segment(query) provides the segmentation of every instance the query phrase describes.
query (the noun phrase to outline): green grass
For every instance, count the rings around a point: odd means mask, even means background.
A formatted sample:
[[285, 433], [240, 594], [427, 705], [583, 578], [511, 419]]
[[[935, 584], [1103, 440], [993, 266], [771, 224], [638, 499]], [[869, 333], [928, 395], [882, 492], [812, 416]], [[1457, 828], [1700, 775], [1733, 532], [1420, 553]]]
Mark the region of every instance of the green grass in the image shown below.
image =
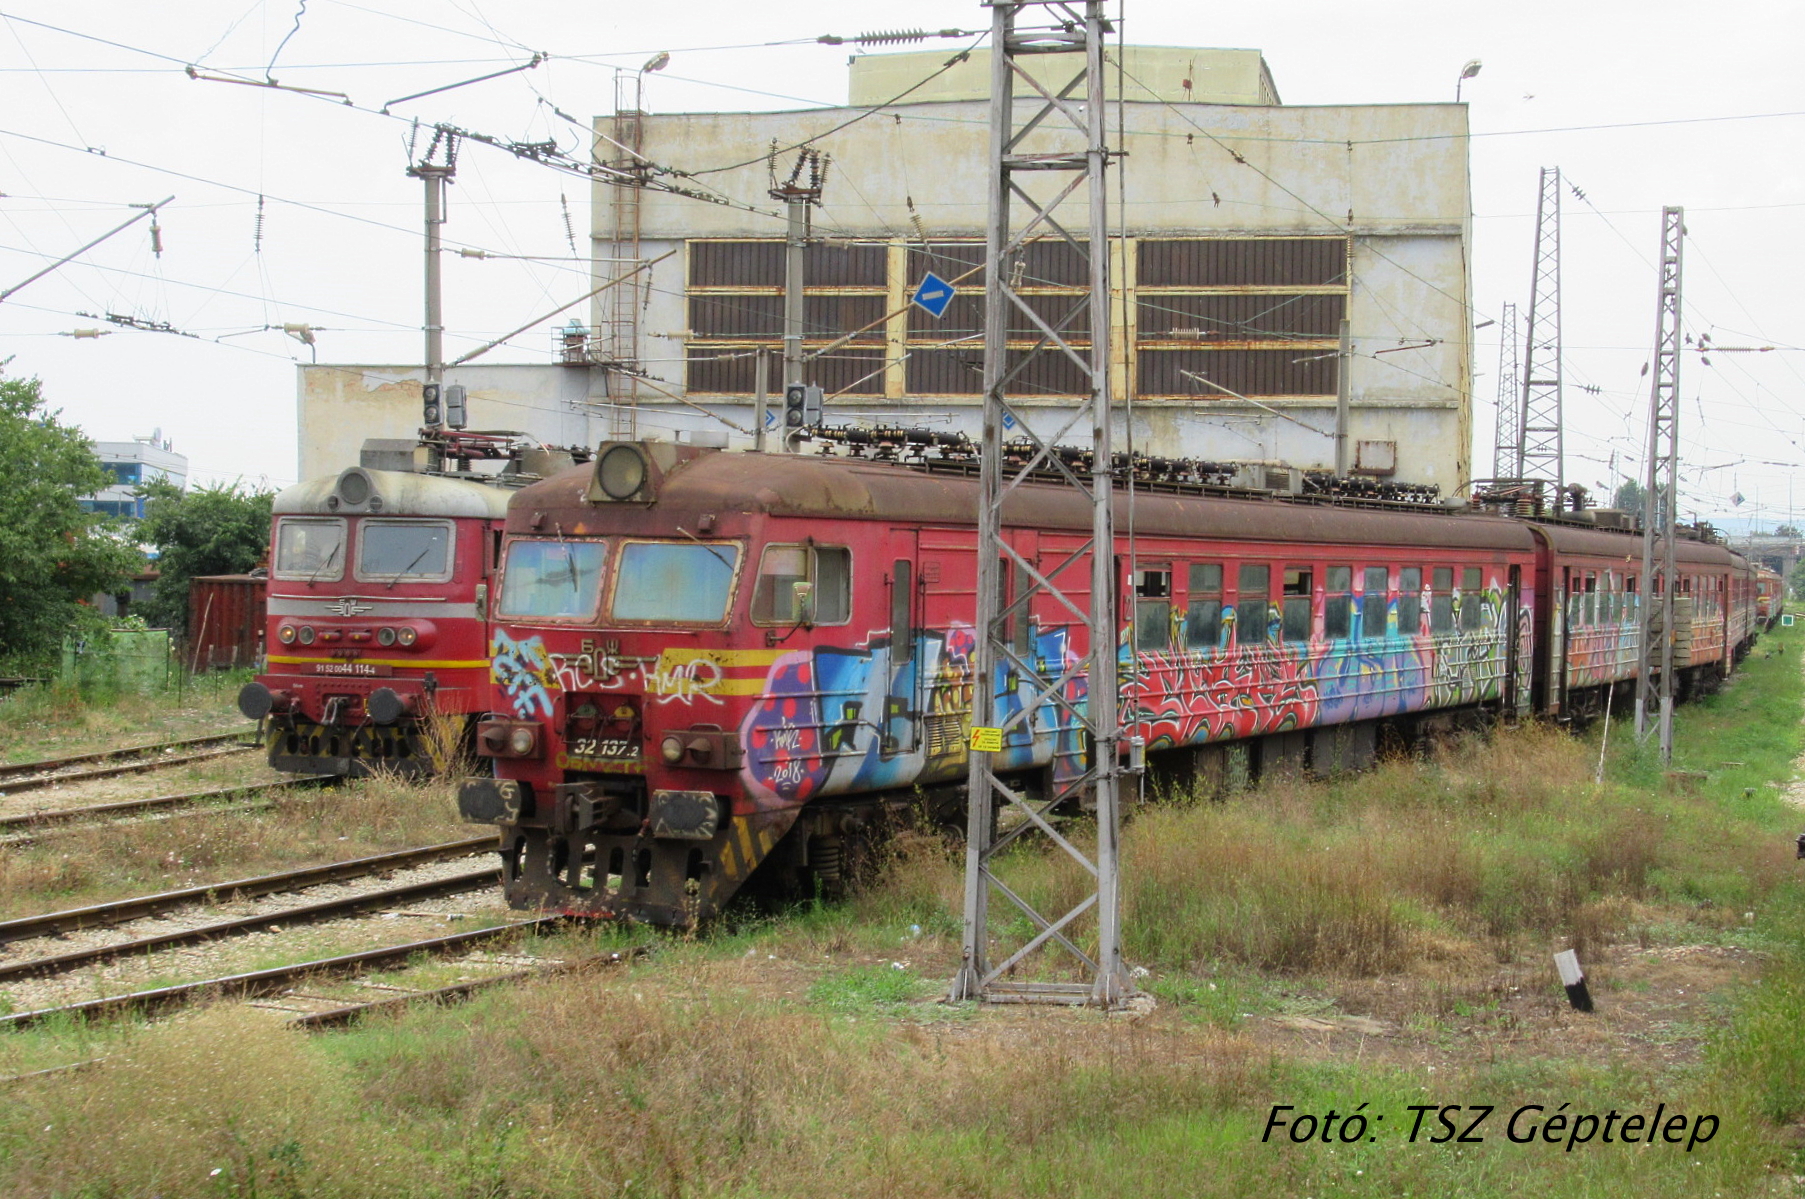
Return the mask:
[[[1770, 636], [1732, 688], [1680, 711], [1675, 769], [1707, 772], [1697, 791], [1669, 785], [1664, 765], [1620, 723], [1612, 730], [1606, 785], [1591, 783], [1598, 742], [1528, 729], [1452, 744], [1422, 763], [1393, 763], [1355, 779], [1280, 785], [1224, 803], [1181, 803], [1139, 812], [1123, 837], [1129, 953], [1159, 1007], [1132, 1019], [1059, 1009], [944, 1009], [928, 1003], [958, 964], [960, 855], [928, 837], [899, 843], [886, 874], [856, 898], [689, 936], [620, 928], [563, 933], [544, 947], [568, 955], [652, 945], [646, 960], [482, 994], [465, 1006], [376, 1019], [352, 1032], [309, 1038], [231, 1005], [160, 1023], [61, 1024], [0, 1038], [0, 1067], [16, 1071], [109, 1054], [100, 1068], [12, 1086], [0, 1111], [0, 1189], [18, 1195], [811, 1196], [1662, 1196], [1792, 1194], [1804, 1167], [1789, 1125], [1805, 1116], [1805, 898], [1789, 841], [1805, 817], [1781, 798], [1800, 748], [1799, 634]], [[1675, 946], [1729, 946], [1762, 954], [1761, 979], [1631, 1037], [1612, 1022], [1649, 991], [1599, 968], [1597, 1016], [1566, 1015], [1545, 954], [1574, 943], [1601, 964]], [[1714, 1113], [1721, 1129], [1705, 1146], [1514, 1144], [1504, 1136], [1509, 1114], [1528, 1103], [1576, 1112]], [[1275, 1104], [1299, 1114], [1366, 1114], [1374, 1140], [1261, 1140]], [[1493, 1105], [1481, 1142], [1439, 1142], [1433, 1116], [1412, 1144], [1410, 1105]], [[1027, 846], [1010, 862], [1038, 903], [1074, 896], [1082, 885], [1059, 857]], [[1391, 1035], [1329, 1040], [1284, 1024], [1344, 1019], [1395, 992]], [[1511, 1011], [1545, 1014], [1541, 1034], [1511, 1023]], [[1702, 1035], [1704, 1052], [1667, 1052]]]

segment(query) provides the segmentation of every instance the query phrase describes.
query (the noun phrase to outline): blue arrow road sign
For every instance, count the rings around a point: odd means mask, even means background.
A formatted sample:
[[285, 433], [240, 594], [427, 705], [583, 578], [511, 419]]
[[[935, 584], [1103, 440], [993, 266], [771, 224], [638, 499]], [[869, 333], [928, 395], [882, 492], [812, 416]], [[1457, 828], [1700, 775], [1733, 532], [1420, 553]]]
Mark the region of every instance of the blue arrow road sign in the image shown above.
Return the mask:
[[930, 271], [910, 298], [911, 302], [920, 307], [936, 318], [941, 317], [956, 293], [952, 285]]

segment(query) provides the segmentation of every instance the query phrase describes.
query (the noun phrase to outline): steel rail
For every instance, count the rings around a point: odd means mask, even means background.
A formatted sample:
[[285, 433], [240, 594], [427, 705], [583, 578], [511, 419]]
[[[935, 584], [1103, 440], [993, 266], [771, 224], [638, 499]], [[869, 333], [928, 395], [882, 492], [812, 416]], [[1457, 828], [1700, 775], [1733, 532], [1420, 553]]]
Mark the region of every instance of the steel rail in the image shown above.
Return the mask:
[[221, 748], [68, 772], [22, 776], [0, 782], [0, 796], [9, 796], [68, 783], [83, 782], [201, 762], [252, 752], [258, 749], [258, 745], [239, 745]]
[[246, 932], [290, 924], [305, 923], [425, 899], [495, 886], [499, 881], [499, 865], [438, 879], [392, 887], [185, 929], [159, 933], [111, 945], [92, 947], [56, 955], [0, 964], [0, 981], [53, 976], [82, 966], [181, 946], [206, 942]]
[[40, 774], [85, 763], [107, 761], [124, 757], [165, 752], [172, 749], [181, 749], [243, 741], [251, 732], [247, 731], [215, 734], [166, 742], [99, 751], [22, 763], [0, 764], [0, 786], [4, 786], [6, 780], [14, 776]]
[[291, 787], [324, 786], [336, 781], [337, 775], [306, 775], [278, 781], [119, 801], [66, 809], [48, 809], [0, 817], [0, 834], [10, 829], [30, 829], [95, 819], [107, 819], [209, 800], [248, 796]]
[[254, 898], [280, 892], [297, 890], [470, 855], [498, 847], [498, 837], [491, 835], [412, 848], [321, 865], [162, 892], [49, 913], [0, 921], [0, 946], [28, 938], [55, 935], [157, 915], [208, 899]]
[[56, 1016], [88, 1017], [113, 1015], [133, 1011], [149, 1013], [180, 1005], [207, 994], [257, 997], [277, 993], [290, 984], [309, 975], [350, 975], [369, 968], [405, 961], [415, 954], [441, 954], [522, 932], [549, 927], [563, 920], [558, 916], [545, 916], [489, 928], [285, 966], [24, 1012], [0, 1017], [0, 1028], [32, 1027]]
[[536, 978], [554, 977], [595, 967], [617, 965], [645, 955], [647, 951], [640, 947], [628, 951], [592, 956], [530, 969], [518, 970], [466, 981], [435, 989], [394, 996], [298, 1016], [288, 1022], [290, 1026], [311, 1030], [344, 1028], [366, 1014], [395, 1011], [417, 1005], [432, 1004], [439, 1005], [464, 999], [479, 991]]

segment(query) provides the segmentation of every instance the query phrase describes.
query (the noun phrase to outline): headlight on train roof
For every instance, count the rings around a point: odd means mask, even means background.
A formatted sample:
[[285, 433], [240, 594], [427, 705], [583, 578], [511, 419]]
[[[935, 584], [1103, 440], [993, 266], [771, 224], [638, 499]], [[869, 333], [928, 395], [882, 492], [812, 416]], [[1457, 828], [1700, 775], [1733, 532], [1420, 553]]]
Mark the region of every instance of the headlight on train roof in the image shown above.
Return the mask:
[[418, 631], [411, 627], [403, 626], [395, 633], [399, 644], [404, 647], [412, 647], [418, 639]]
[[284, 624], [278, 629], [277, 638], [282, 644], [289, 645], [295, 642], [297, 635], [297, 631], [294, 625]]
[[646, 461], [636, 446], [623, 443], [608, 448], [597, 460], [593, 476], [604, 495], [613, 500], [627, 500], [638, 494], [647, 482], [648, 473]]
[[394, 645], [397, 639], [397, 631], [392, 627], [384, 627], [377, 629], [376, 638], [379, 645], [386, 647]]

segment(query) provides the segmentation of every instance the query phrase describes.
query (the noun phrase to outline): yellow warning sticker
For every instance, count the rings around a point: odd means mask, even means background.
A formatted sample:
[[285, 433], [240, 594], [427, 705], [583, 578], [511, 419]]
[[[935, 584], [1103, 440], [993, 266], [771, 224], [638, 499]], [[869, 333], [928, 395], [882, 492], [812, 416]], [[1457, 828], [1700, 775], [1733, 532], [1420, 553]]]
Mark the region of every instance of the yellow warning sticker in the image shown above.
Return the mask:
[[974, 727], [970, 730], [970, 749], [975, 752], [1000, 752], [1003, 747], [1001, 728], [992, 727]]

